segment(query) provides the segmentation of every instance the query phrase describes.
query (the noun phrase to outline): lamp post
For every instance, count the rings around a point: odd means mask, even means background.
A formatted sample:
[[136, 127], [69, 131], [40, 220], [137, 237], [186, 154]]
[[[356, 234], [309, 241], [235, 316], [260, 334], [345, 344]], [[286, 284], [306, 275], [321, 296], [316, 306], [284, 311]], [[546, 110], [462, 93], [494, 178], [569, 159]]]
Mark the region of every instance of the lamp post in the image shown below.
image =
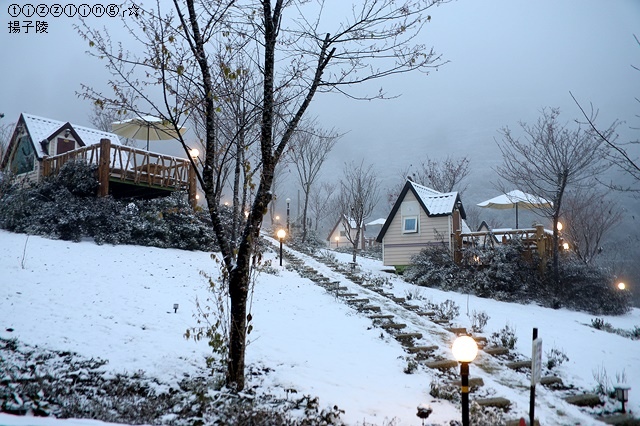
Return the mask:
[[336, 244], [336, 248], [340, 247], [339, 246], [339, 238], [341, 237], [337, 236], [335, 238]]
[[279, 265], [282, 266], [283, 248], [283, 239], [285, 238], [286, 234], [285, 230], [284, 229], [280, 229], [279, 231], [278, 229], [277, 236], [278, 237], [280, 244], [280, 256]]
[[476, 358], [478, 350], [477, 344], [473, 338], [469, 336], [459, 336], [454, 342], [452, 348], [453, 355], [460, 364], [461, 380], [462, 412], [462, 426], [469, 426], [469, 363], [473, 361]]
[[291, 199], [289, 198], [286, 199], [287, 209], [287, 232], [290, 233], [290, 203]]
[[620, 290], [625, 290], [626, 288], [626, 284], [624, 282], [620, 282], [617, 284], [617, 288]]

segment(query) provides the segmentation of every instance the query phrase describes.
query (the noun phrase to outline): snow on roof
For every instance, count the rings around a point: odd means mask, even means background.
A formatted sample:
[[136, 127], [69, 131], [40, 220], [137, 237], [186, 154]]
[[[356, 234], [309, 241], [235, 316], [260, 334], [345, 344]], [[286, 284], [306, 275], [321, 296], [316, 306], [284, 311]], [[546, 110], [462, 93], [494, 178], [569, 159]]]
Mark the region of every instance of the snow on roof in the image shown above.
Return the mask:
[[[23, 113], [23, 117], [29, 133], [34, 144], [38, 143], [53, 136], [55, 132], [68, 123], [59, 121]], [[87, 145], [99, 144], [101, 139], [105, 138], [110, 140], [113, 144], [120, 144], [119, 138], [116, 134], [76, 125], [69, 123], [73, 129], [81, 139], [81, 142]], [[40, 155], [39, 149], [35, 151]]]
[[418, 184], [414, 182], [410, 182], [416, 193], [420, 198], [425, 207], [427, 208], [429, 215], [440, 215], [452, 213], [456, 201], [458, 197], [458, 193], [456, 192], [442, 193]]
[[386, 223], [386, 218], [379, 218], [377, 219], [365, 224], [367, 226], [384, 225], [385, 221]]

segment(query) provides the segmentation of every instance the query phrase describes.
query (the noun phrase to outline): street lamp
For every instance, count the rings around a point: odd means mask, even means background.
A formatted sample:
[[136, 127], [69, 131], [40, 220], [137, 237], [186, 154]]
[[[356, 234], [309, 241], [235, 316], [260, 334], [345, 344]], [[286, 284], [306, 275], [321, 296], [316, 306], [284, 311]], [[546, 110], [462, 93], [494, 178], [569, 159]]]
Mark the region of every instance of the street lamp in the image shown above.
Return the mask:
[[624, 282], [620, 282], [617, 284], [617, 288], [620, 290], [625, 290], [626, 288], [626, 284]]
[[290, 233], [290, 203], [291, 199], [289, 198], [286, 199], [287, 209], [287, 232]]
[[340, 247], [339, 246], [339, 236], [336, 236], [335, 238], [336, 244], [336, 248]]
[[469, 426], [469, 363], [473, 361], [476, 357], [478, 352], [477, 344], [473, 338], [469, 336], [459, 336], [454, 342], [452, 348], [453, 355], [460, 364], [461, 382], [462, 410], [462, 426]]
[[563, 227], [562, 223], [561, 222], [557, 222], [557, 229], [558, 231], [562, 231]]
[[280, 229], [279, 231], [278, 229], [277, 236], [278, 237], [280, 244], [280, 266], [282, 266], [283, 248], [283, 239], [285, 238], [286, 234], [286, 233], [284, 229]]

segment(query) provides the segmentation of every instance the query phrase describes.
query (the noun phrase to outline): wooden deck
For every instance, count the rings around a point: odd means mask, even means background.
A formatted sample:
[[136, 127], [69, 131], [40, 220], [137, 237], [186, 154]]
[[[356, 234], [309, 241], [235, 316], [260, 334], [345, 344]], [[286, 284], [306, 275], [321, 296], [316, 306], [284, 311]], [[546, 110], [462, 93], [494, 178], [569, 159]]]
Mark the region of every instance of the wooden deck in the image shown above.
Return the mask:
[[103, 196], [113, 193], [115, 188], [123, 188], [128, 185], [133, 193], [150, 196], [168, 191], [187, 191], [191, 205], [195, 207], [196, 201], [196, 179], [190, 161], [172, 156], [163, 155], [125, 146], [111, 144], [108, 139], [102, 139], [100, 145], [91, 145], [59, 155], [45, 158], [43, 162], [43, 177], [58, 173], [60, 169], [67, 161], [81, 159], [90, 164], [98, 165], [98, 179], [100, 184], [98, 195]]

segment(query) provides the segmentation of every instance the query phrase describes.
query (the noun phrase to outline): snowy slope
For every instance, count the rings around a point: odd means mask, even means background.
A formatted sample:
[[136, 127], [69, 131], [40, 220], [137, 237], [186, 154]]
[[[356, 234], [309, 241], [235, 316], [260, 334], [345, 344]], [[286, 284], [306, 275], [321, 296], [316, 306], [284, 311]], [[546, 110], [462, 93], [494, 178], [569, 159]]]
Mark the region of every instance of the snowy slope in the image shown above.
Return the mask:
[[[203, 367], [208, 345], [185, 340], [182, 333], [194, 323], [195, 297], [206, 298], [206, 283], [199, 271], [216, 274], [216, 266], [208, 253], [128, 246], [98, 246], [91, 242], [71, 243], [0, 232], [0, 336], [53, 349], [75, 351], [87, 357], [100, 357], [110, 360], [106, 368], [114, 372], [143, 370], [169, 384], [178, 381], [184, 373], [197, 374]], [[272, 369], [261, 386], [271, 392], [282, 392], [288, 388], [320, 398], [321, 407], [337, 405], [347, 411], [343, 417], [348, 424], [367, 423], [381, 424], [395, 418], [400, 425], [421, 424], [415, 414], [419, 403], [430, 402], [435, 411], [428, 420], [437, 425], [460, 416], [458, 407], [446, 401], [433, 401], [428, 392], [435, 373], [424, 368], [411, 375], [403, 373], [406, 354], [398, 342], [372, 325], [372, 321], [309, 280], [283, 268], [279, 276], [261, 274], [252, 301], [253, 329], [246, 362]], [[538, 327], [546, 351], [555, 346], [568, 354], [570, 361], [559, 368], [565, 382], [590, 390], [595, 386], [592, 371], [604, 365], [610, 377], [624, 370], [631, 386], [640, 381], [640, 343], [585, 326], [594, 318], [586, 314], [504, 303], [424, 288], [423, 295], [436, 303], [452, 298], [462, 307], [458, 325], [470, 326], [466, 309], [487, 312], [491, 318], [486, 333], [501, 329], [507, 322], [516, 328], [519, 338], [517, 350], [529, 356], [531, 327]], [[471, 367], [471, 375], [485, 379], [485, 387], [513, 401], [512, 417], [525, 416], [529, 408], [526, 375], [506, 371], [498, 378], [489, 373], [498, 364], [483, 353]], [[600, 424], [559, 399], [538, 385], [539, 408], [536, 413], [544, 425]], [[446, 339], [453, 340], [453, 335], [374, 293], [366, 295], [413, 327], [419, 327], [428, 341], [440, 345], [439, 354], [451, 358]], [[49, 424], [98, 425], [96, 421], [60, 421], [0, 415], [0, 424]], [[640, 324], [640, 309], [621, 317], [603, 317], [616, 327], [628, 329]], [[299, 255], [325, 275], [351, 286], [346, 279], [313, 259]], [[628, 409], [640, 412], [640, 390], [631, 389]], [[380, 261], [361, 260], [362, 268], [382, 275]], [[413, 286], [394, 279], [394, 292], [400, 297]], [[173, 303], [180, 304], [177, 313], [173, 312]], [[364, 296], [367, 290], [355, 288]]]

